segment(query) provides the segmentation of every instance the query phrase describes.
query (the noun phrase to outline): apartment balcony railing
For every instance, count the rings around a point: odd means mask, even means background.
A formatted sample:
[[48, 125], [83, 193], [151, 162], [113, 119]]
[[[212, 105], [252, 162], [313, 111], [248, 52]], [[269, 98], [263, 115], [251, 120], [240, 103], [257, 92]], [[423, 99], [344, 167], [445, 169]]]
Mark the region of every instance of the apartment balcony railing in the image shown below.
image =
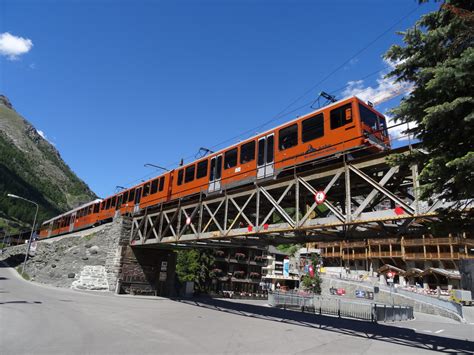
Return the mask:
[[352, 241], [350, 242], [345, 242], [341, 243], [341, 246], [344, 248], [349, 248], [360, 247], [364, 248], [367, 246], [367, 242], [365, 241]]
[[402, 251], [372, 251], [369, 253], [369, 257], [372, 258], [382, 257], [401, 258], [403, 257], [403, 255]]
[[421, 239], [423, 238], [419, 238], [417, 239], [406, 239], [403, 241], [403, 245], [407, 246], [422, 245], [444, 245], [459, 244], [460, 241], [459, 238], [427, 238]]
[[401, 244], [401, 239], [395, 238], [387, 238], [385, 239], [377, 239], [369, 240], [368, 244], [372, 246], [376, 245], [380, 245], [397, 244]]

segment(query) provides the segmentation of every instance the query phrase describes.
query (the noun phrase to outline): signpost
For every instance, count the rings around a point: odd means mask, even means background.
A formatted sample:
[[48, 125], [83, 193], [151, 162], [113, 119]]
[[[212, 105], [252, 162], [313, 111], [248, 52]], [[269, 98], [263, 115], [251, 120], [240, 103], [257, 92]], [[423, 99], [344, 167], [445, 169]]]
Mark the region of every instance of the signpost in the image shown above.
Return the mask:
[[323, 203], [324, 203], [325, 199], [326, 199], [326, 195], [324, 191], [317, 191], [315, 195], [315, 202], [319, 205]]

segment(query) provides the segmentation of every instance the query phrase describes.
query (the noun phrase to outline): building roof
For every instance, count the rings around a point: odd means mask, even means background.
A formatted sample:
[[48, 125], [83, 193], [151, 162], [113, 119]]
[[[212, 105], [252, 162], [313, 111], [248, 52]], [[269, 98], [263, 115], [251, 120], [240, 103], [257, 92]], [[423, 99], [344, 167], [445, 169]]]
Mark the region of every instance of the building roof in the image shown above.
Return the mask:
[[379, 273], [383, 273], [387, 272], [391, 270], [398, 272], [400, 274], [404, 274], [405, 272], [406, 271], [402, 269], [395, 266], [389, 264], [385, 264], [376, 271]]
[[422, 275], [436, 274], [444, 276], [449, 279], [460, 279], [461, 277], [459, 272], [455, 270], [448, 270], [439, 268], [429, 267], [422, 272]]

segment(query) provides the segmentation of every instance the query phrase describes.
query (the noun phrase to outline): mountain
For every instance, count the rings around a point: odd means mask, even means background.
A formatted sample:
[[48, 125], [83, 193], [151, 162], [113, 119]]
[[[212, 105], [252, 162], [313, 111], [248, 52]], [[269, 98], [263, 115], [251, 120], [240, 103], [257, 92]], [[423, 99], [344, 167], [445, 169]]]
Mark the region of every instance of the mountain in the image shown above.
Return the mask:
[[27, 224], [31, 226], [34, 216], [35, 209], [33, 205], [23, 201], [7, 197], [8, 192], [35, 201], [40, 205], [39, 214], [39, 220], [42, 221], [78, 206], [83, 203], [93, 200], [97, 197], [84, 182], [78, 178], [62, 159], [56, 148], [39, 134], [37, 130], [25, 119], [17, 113], [6, 96], [0, 94], [0, 231], [7, 222], [14, 232]]

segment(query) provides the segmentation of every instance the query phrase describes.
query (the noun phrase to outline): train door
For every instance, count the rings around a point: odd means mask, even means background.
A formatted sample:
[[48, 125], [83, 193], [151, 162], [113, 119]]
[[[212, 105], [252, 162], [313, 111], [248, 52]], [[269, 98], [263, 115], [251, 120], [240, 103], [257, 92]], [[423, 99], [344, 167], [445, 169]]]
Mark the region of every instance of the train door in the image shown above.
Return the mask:
[[139, 203], [140, 205], [142, 191], [142, 187], [138, 188], [137, 188], [135, 192], [135, 201], [134, 212], [138, 212], [140, 208]]
[[74, 229], [74, 224], [76, 220], [76, 213], [78, 212], [74, 212], [71, 216], [69, 228], [69, 232], [72, 232]]
[[211, 192], [220, 191], [221, 189], [221, 183], [222, 161], [222, 155], [218, 155], [218, 156], [211, 158], [210, 176], [209, 180], [209, 184], [208, 191]]
[[274, 133], [266, 136], [259, 139], [258, 142], [258, 150], [257, 173], [257, 178], [259, 179], [268, 177], [273, 176], [274, 172]]

